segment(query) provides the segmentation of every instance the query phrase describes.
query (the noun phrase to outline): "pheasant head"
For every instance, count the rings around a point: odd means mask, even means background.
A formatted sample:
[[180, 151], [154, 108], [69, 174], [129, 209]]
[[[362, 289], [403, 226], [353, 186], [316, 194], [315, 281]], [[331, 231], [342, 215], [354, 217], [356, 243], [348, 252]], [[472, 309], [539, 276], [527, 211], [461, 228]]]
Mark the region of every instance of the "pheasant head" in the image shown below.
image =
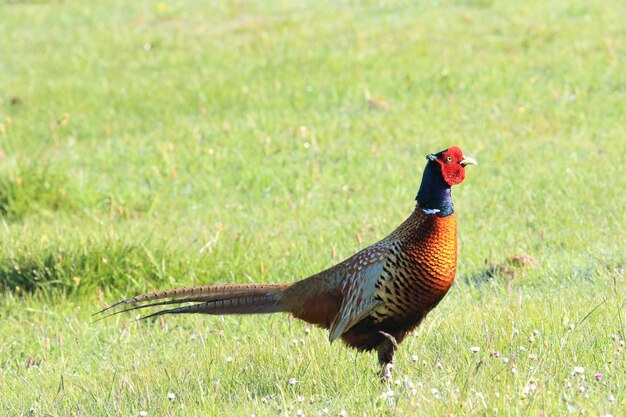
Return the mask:
[[460, 184], [465, 178], [465, 167], [468, 165], [475, 165], [478, 163], [473, 159], [464, 155], [460, 148], [454, 146], [435, 154], [431, 154], [427, 155], [427, 165], [424, 172], [421, 185], [416, 198], [419, 207], [427, 214], [436, 214], [442, 217], [452, 214], [454, 211], [451, 194], [451, 186]]

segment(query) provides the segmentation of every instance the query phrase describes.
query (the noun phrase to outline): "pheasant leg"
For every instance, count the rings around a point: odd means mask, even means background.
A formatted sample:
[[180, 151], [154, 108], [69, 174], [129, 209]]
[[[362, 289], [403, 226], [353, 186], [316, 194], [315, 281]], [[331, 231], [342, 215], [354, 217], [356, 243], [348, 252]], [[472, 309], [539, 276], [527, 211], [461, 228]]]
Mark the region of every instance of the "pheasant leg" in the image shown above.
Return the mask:
[[380, 376], [383, 381], [388, 381], [391, 379], [393, 366], [394, 362], [395, 352], [398, 348], [398, 344], [394, 336], [382, 331], [378, 332], [387, 339], [381, 343], [377, 348], [378, 356], [379, 363], [381, 366]]

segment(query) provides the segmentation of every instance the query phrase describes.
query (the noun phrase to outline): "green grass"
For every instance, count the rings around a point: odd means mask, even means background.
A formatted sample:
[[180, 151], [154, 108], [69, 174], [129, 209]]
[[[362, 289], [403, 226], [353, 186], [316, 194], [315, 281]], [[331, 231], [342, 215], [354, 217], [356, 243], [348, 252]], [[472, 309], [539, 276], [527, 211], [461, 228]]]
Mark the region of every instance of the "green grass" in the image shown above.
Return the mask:
[[[3, 415], [51, 416], [224, 415], [337, 415], [514, 416], [623, 414], [626, 407], [626, 232], [626, 140], [626, 93], [624, 3], [597, 0], [533, 2], [453, 1], [429, 2], [219, 2], [185, 1], [89, 2], [69, 1], [6, 1], [0, 4], [0, 282], [0, 409]], [[288, 282], [316, 273], [386, 235], [410, 213], [425, 162], [424, 155], [456, 144], [480, 162], [454, 192], [459, 224], [460, 259], [457, 280], [449, 295], [400, 349], [392, 397], [377, 380], [375, 355], [359, 354], [327, 341], [327, 333], [281, 315], [262, 317], [166, 317], [164, 321], [135, 323], [130, 315], [93, 324], [90, 314], [122, 297], [157, 288], [212, 282]], [[491, 275], [488, 268], [520, 253], [534, 257], [540, 266]]]

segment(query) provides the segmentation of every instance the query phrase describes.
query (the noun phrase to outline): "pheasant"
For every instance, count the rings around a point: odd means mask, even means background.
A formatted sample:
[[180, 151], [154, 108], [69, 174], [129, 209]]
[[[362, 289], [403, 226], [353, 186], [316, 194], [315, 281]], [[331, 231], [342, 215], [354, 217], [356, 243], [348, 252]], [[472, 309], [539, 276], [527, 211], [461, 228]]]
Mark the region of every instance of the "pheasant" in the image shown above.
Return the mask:
[[417, 203], [414, 211], [397, 229], [380, 241], [364, 249], [340, 263], [305, 279], [289, 284], [232, 284], [195, 286], [165, 290], [136, 296], [117, 303], [95, 314], [113, 311], [110, 315], [148, 307], [193, 303], [158, 311], [144, 318], [168, 314], [181, 314], [194, 313], [220, 315], [229, 314], [290, 313], [297, 318], [329, 330], [330, 343], [339, 338], [347, 345], [360, 351], [376, 350], [381, 368], [381, 376], [389, 378], [398, 345], [443, 298], [451, 286], [455, 277], [457, 261], [457, 227], [450, 187], [459, 184], [465, 179], [465, 166], [477, 164], [475, 160], [464, 155], [458, 147], [452, 147], [438, 153], [427, 155], [427, 163], [416, 199]]

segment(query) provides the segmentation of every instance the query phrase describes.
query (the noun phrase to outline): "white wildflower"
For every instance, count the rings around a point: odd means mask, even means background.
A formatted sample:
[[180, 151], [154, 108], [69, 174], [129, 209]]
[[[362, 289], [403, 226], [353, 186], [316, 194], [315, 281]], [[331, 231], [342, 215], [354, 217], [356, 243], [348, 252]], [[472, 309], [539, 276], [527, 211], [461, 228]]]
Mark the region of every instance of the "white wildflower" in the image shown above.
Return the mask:
[[393, 390], [388, 390], [390, 391], [384, 392], [383, 391], [382, 396], [383, 400], [385, 400], [394, 396], [395, 394]]
[[534, 384], [529, 384], [524, 387], [523, 392], [524, 394], [528, 394], [535, 391], [537, 386]]

